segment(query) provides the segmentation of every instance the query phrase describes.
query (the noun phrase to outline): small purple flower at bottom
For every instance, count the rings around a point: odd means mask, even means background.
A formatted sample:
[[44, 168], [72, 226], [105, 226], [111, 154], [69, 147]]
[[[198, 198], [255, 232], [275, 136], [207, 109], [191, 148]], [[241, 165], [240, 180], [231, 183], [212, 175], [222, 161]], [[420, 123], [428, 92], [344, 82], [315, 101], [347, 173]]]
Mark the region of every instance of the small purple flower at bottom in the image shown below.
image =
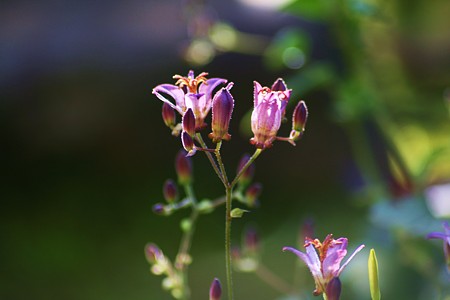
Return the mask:
[[438, 238], [436, 239], [441, 239], [444, 241], [443, 245], [444, 253], [447, 265], [447, 268], [450, 274], [450, 226], [448, 222], [443, 222], [442, 224], [444, 228], [444, 232], [432, 232], [426, 236], [428, 239], [432, 239]]
[[329, 234], [322, 243], [317, 239], [306, 238], [304, 247], [306, 248], [306, 253], [300, 251], [291, 247], [284, 247], [282, 251], [289, 251], [297, 255], [309, 268], [315, 280], [316, 288], [313, 293], [316, 296], [326, 292], [328, 285], [333, 278], [338, 277], [347, 265], [360, 250], [366, 246], [360, 245], [352, 254], [342, 266], [340, 264], [347, 253], [347, 246], [348, 242], [347, 238], [333, 239], [331, 234]]

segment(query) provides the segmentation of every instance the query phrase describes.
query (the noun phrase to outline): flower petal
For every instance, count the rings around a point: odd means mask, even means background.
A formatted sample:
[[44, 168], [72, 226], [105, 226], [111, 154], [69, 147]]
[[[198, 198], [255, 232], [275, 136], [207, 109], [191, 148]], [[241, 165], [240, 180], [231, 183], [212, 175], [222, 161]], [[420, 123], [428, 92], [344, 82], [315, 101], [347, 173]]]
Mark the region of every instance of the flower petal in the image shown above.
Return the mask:
[[285, 251], [289, 251], [293, 253], [299, 257], [308, 267], [313, 275], [314, 279], [322, 279], [322, 276], [320, 268], [320, 261], [314, 248], [314, 246], [310, 245], [306, 248], [307, 253], [306, 254], [294, 248], [290, 247], [285, 247], [281, 250]]
[[351, 255], [346, 261], [340, 268], [338, 272], [338, 277], [340, 274], [343, 270], [353, 258], [353, 257], [365, 247], [365, 245], [360, 245], [359, 247], [355, 249], [353, 253]]
[[256, 108], [262, 100], [264, 97], [260, 92], [262, 88], [261, 84], [260, 84], [256, 81], [254, 81], [254, 107]]
[[[152, 93], [156, 95], [159, 99], [168, 104], [174, 109], [176, 109], [181, 115], [185, 109], [185, 99], [183, 90], [181, 89], [177, 86], [169, 84], [162, 84], [157, 86], [153, 89]], [[164, 97], [161, 93], [167, 94], [168, 95], [172, 97], [175, 101], [175, 105], [170, 101]]]
[[198, 89], [198, 93], [206, 95], [205, 96], [205, 101], [202, 108], [202, 112], [203, 111], [205, 115], [204, 117], [205, 117], [212, 105], [212, 95], [216, 87], [221, 84], [226, 84], [227, 80], [226, 79], [218, 78], [210, 78], [200, 85]]

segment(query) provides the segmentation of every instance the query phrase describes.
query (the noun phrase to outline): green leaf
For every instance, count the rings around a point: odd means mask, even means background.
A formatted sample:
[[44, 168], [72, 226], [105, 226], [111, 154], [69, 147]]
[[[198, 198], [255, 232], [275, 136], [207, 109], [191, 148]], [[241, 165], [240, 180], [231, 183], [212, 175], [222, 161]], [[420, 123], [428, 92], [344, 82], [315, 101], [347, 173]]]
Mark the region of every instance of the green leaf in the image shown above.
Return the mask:
[[230, 213], [231, 217], [234, 218], [240, 218], [242, 217], [244, 213], [249, 212], [248, 210], [244, 210], [239, 208], [237, 208], [233, 209]]
[[368, 261], [368, 271], [369, 277], [370, 291], [372, 300], [380, 300], [381, 296], [379, 286], [378, 265], [375, 250], [371, 248]]

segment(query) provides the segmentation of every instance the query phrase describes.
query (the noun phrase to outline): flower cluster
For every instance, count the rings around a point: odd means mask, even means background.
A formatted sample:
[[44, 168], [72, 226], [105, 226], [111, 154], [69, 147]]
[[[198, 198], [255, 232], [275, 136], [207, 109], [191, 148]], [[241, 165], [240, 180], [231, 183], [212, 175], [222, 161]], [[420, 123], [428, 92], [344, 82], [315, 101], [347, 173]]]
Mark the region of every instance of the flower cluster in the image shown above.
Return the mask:
[[[228, 140], [232, 137], [228, 132], [229, 125], [234, 107], [234, 99], [230, 92], [233, 82], [217, 91], [213, 97], [214, 90], [219, 86], [227, 83], [227, 79], [217, 78], [206, 79], [208, 73], [204, 72], [196, 77], [191, 69], [186, 77], [176, 75], [172, 78], [177, 80], [175, 84], [162, 84], [155, 87], [152, 92], [164, 102], [162, 110], [163, 119], [166, 125], [171, 128], [174, 135], [180, 134], [183, 147], [188, 152], [188, 156], [194, 155], [197, 150], [209, 151], [196, 145], [194, 140], [198, 139], [196, 133], [207, 127], [205, 120], [212, 109], [211, 132], [209, 136], [215, 144], [223, 140]], [[300, 101], [295, 108], [292, 117], [292, 129], [289, 137], [278, 137], [277, 134], [286, 113], [286, 109], [292, 92], [287, 86], [283, 79], [279, 78], [273, 84], [271, 88], [261, 86], [258, 82], [254, 81], [254, 107], [251, 117], [251, 128], [254, 135], [250, 141], [256, 148], [263, 149], [271, 147], [274, 140], [286, 141], [294, 145], [304, 132], [308, 114], [308, 110], [304, 101]], [[182, 123], [176, 124], [175, 110], [182, 116]], [[168, 100], [166, 96], [172, 97], [173, 101]]]

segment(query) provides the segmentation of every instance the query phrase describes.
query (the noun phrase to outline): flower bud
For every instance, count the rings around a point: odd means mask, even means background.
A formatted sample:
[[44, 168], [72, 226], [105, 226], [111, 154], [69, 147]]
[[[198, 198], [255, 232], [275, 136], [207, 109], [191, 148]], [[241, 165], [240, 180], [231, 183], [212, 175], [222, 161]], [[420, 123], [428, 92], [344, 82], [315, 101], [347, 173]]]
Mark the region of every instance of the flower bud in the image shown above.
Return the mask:
[[169, 179], [165, 181], [163, 188], [163, 194], [165, 199], [168, 203], [172, 203], [176, 201], [177, 197], [177, 187], [174, 181], [170, 179]]
[[257, 206], [258, 204], [258, 198], [261, 193], [262, 189], [262, 185], [259, 183], [254, 183], [246, 190], [246, 194], [247, 204], [251, 207]]
[[182, 150], [177, 154], [175, 161], [175, 167], [178, 178], [178, 182], [183, 185], [186, 184], [190, 183], [192, 179], [192, 164], [190, 159], [186, 156], [186, 152]]
[[182, 123], [183, 131], [187, 132], [191, 137], [195, 135], [195, 117], [193, 111], [189, 107], [183, 116], [182, 121]]
[[341, 282], [339, 278], [340, 277], [335, 277], [327, 284], [326, 289], [327, 300], [339, 300], [341, 291]]
[[228, 131], [229, 125], [231, 118], [232, 113], [234, 106], [234, 100], [229, 90], [232, 86], [232, 82], [225, 88], [223, 88], [215, 94], [212, 103], [212, 121], [211, 125], [212, 129], [212, 133], [209, 134], [209, 137], [216, 143], [222, 140], [229, 140], [231, 137]]
[[150, 264], [154, 264], [164, 256], [162, 252], [157, 245], [153, 244], [154, 243], [150, 243], [145, 246], [145, 255], [147, 260]]
[[221, 299], [222, 291], [221, 284], [219, 280], [220, 279], [215, 278], [212, 283], [210, 287], [209, 296], [209, 300], [219, 300]]
[[164, 122], [167, 127], [172, 128], [173, 128], [176, 122], [176, 118], [175, 111], [170, 105], [165, 102], [164, 101], [162, 108], [162, 117]]
[[[239, 179], [239, 183], [244, 186], [245, 186], [250, 183], [250, 182], [253, 178], [255, 170], [255, 165], [252, 163], [242, 174]], [[249, 160], [250, 159], [250, 155], [246, 154], [245, 153], [238, 164], [237, 173], [238, 174]]]
[[287, 90], [287, 86], [283, 79], [282, 78], [278, 78], [273, 84], [271, 88], [272, 91], [285, 91]]
[[152, 209], [154, 213], [160, 215], [164, 215], [166, 212], [165, 206], [163, 204], [159, 203], [158, 203], [154, 205], [153, 205]]
[[255, 253], [258, 251], [259, 247], [259, 235], [257, 231], [253, 228], [249, 228], [246, 230], [245, 237], [245, 245], [247, 251]]
[[305, 103], [302, 99], [297, 105], [294, 110], [292, 120], [292, 129], [293, 131], [302, 132], [304, 131], [308, 115], [308, 111]]
[[186, 156], [191, 156], [195, 154], [196, 150], [193, 139], [192, 138], [186, 131], [183, 131], [181, 135], [182, 143], [184, 149], [188, 152]]

